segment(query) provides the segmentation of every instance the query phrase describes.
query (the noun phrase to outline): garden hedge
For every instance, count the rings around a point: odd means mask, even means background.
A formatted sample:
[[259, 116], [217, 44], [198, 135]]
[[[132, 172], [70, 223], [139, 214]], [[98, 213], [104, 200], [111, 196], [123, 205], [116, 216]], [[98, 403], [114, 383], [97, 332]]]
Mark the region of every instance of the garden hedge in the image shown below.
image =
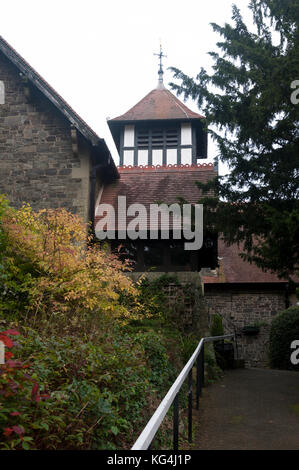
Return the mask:
[[299, 365], [293, 365], [290, 358], [295, 349], [291, 349], [291, 343], [295, 340], [299, 340], [299, 306], [293, 306], [283, 311], [274, 318], [271, 324], [269, 349], [270, 363], [271, 367], [279, 369], [295, 370], [299, 370]]

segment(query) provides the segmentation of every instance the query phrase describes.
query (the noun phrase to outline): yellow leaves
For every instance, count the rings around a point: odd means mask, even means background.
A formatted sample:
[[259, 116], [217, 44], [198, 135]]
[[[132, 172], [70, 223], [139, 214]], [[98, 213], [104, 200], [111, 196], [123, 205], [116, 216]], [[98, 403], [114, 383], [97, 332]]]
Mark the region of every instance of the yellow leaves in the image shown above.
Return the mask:
[[3, 218], [3, 229], [9, 241], [5, 260], [11, 264], [11, 271], [19, 269], [16, 264], [21, 260], [26, 263], [30, 273], [34, 273], [33, 282], [28, 291], [30, 302], [29, 312], [36, 318], [41, 314], [48, 317], [60, 315], [72, 317], [89, 314], [95, 315], [106, 314], [114, 318], [131, 319], [135, 314], [119, 303], [119, 297], [122, 292], [131, 295], [133, 300], [137, 298], [137, 293], [133, 283], [123, 271], [128, 269], [128, 265], [121, 263], [117, 257], [110, 254], [106, 248], [101, 249], [98, 245], [87, 246], [87, 227], [78, 216], [70, 213], [63, 209], [44, 209], [35, 213], [29, 205], [25, 204], [21, 209], [17, 210], [8, 209]]

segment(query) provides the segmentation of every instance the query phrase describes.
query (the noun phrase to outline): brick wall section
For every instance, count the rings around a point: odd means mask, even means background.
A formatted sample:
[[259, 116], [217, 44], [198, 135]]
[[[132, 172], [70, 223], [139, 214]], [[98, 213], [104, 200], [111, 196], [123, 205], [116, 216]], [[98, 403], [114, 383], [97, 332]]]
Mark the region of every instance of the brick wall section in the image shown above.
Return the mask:
[[34, 209], [63, 207], [81, 215], [86, 221], [88, 216], [89, 190], [89, 159], [85, 157], [75, 156], [72, 150], [70, 124], [65, 118], [40, 92], [35, 91], [34, 100], [26, 99], [24, 85], [17, 69], [0, 53], [0, 79], [5, 83], [5, 104], [0, 105], [0, 193], [7, 194], [13, 205], [18, 208], [23, 202], [29, 202]]
[[[261, 290], [253, 292], [239, 291], [233, 291], [221, 292], [213, 291], [205, 292], [204, 300], [210, 315], [218, 313], [223, 317], [223, 323], [226, 334], [233, 332], [232, 324], [241, 335], [237, 337], [239, 353], [240, 358], [245, 359], [245, 365], [251, 367], [263, 367], [268, 365], [268, 349], [270, 324], [274, 316], [281, 311], [285, 309], [285, 301], [284, 292], [280, 290], [274, 291], [265, 291]], [[241, 328], [257, 322], [266, 324], [261, 326], [259, 334], [255, 336], [247, 336], [241, 333]]]

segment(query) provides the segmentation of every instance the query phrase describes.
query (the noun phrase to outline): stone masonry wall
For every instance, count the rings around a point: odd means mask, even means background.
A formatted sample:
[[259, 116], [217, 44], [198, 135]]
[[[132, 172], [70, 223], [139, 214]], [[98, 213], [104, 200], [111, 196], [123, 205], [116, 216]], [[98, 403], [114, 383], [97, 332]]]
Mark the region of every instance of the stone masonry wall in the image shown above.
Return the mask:
[[163, 287], [172, 316], [180, 326], [187, 333], [191, 331], [198, 335], [198, 339], [206, 334], [208, 330], [208, 318], [203, 296], [202, 281], [199, 273], [195, 272], [146, 272], [131, 272], [127, 274], [135, 281], [139, 281], [140, 277], [145, 276], [152, 281], [166, 274], [177, 279], [178, 283], [170, 283]]
[[[249, 367], [265, 367], [268, 363], [268, 349], [270, 325], [273, 318], [276, 314], [285, 309], [285, 299], [283, 291], [265, 291], [261, 290], [252, 292], [240, 291], [229, 291], [225, 292], [216, 290], [205, 292], [204, 298], [210, 317], [214, 314], [220, 314], [223, 318], [223, 325], [226, 333], [233, 333], [233, 325], [236, 329], [238, 334], [237, 338], [239, 357], [245, 360], [245, 365]], [[255, 323], [260, 323], [260, 332], [254, 336], [247, 336], [241, 333], [241, 329], [245, 326], [254, 324]]]
[[18, 71], [0, 52], [0, 81], [4, 81], [5, 91], [5, 103], [0, 105], [0, 193], [6, 194], [15, 207], [19, 207], [24, 202], [29, 202], [34, 209], [62, 207], [79, 214], [86, 220], [88, 215], [89, 193], [89, 160], [88, 156], [75, 155], [72, 149], [72, 145], [70, 124], [60, 112], [39, 91], [35, 90], [33, 99], [26, 99], [24, 84]]

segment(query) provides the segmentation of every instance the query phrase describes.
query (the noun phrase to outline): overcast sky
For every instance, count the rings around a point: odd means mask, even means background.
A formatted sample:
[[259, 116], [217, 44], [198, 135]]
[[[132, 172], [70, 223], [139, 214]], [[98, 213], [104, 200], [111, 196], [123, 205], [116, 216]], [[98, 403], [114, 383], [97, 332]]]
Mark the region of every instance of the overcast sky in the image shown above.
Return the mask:
[[[168, 56], [164, 61], [164, 82], [166, 86], [173, 79], [166, 67], [175, 66], [191, 76], [196, 76], [201, 66], [210, 69], [212, 62], [207, 52], [215, 49], [219, 36], [213, 32], [210, 23], [215, 22], [221, 25], [231, 21], [231, 7], [234, 2], [241, 10], [246, 21], [250, 21], [251, 16], [247, 6], [250, 0], [210, 0], [206, 1], [194, 0], [175, 1], [171, 0], [105, 0], [0, 0], [0, 33], [50, 84], [99, 135], [105, 139], [117, 164], [118, 160], [106, 121], [107, 117], [115, 117], [127, 111], [157, 85], [158, 58], [152, 54], [158, 52], [161, 38], [164, 53]], [[209, 146], [209, 160], [212, 161], [216, 151], [212, 142]], [[194, 111], [198, 111], [196, 104], [189, 101], [187, 105]]]

